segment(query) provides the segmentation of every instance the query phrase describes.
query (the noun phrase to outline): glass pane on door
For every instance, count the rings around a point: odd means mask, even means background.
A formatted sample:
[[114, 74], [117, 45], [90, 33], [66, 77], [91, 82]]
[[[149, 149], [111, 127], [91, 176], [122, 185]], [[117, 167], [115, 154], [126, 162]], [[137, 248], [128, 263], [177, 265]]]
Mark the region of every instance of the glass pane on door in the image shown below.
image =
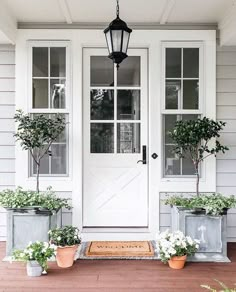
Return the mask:
[[140, 120], [140, 90], [118, 90], [117, 97], [117, 119], [120, 120]]
[[114, 118], [114, 90], [99, 89], [95, 89], [90, 91], [90, 119], [93, 120], [113, 120]]
[[90, 144], [90, 152], [93, 153], [114, 153], [114, 124], [112, 123], [91, 123], [90, 134], [91, 139]]
[[90, 59], [91, 64], [90, 71], [91, 78], [90, 83], [91, 81], [91, 86], [100, 86], [98, 87], [107, 86], [114, 86], [114, 66], [112, 60], [107, 57], [108, 56], [91, 56]]
[[117, 152], [120, 153], [140, 153], [140, 123], [119, 123], [117, 126]]
[[138, 56], [130, 56], [124, 60], [120, 66], [118, 71], [117, 72], [117, 86], [140, 86], [140, 67], [141, 69], [140, 62], [140, 57]]

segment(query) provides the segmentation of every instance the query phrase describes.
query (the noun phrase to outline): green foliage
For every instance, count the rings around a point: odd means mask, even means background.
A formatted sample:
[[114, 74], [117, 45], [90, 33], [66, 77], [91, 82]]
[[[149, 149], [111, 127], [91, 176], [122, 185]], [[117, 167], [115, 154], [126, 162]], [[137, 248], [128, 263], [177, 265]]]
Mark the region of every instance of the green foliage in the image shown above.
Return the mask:
[[220, 287], [224, 289], [222, 290], [223, 289], [219, 290], [218, 290], [209, 286], [210, 285], [201, 285], [201, 287], [213, 292], [236, 292], [236, 288], [228, 288], [223, 282], [219, 282], [221, 281], [215, 279], [215, 281], [219, 283]]
[[224, 209], [228, 209], [233, 208], [236, 206], [236, 197], [232, 195], [232, 196], [227, 197], [222, 195], [223, 194], [218, 194], [212, 193], [214, 194], [202, 194], [198, 196], [194, 196], [187, 198], [183, 197], [182, 195], [178, 195], [170, 196], [166, 199], [164, 201], [165, 204], [168, 205], [183, 207], [188, 209], [192, 209], [201, 208], [206, 210], [206, 214], [215, 216], [223, 214], [224, 210]]
[[228, 147], [221, 145], [219, 141], [216, 140], [214, 147], [210, 147], [209, 143], [212, 138], [218, 138], [220, 137], [219, 133], [224, 127], [226, 123], [221, 121], [216, 122], [216, 121], [203, 117], [202, 119], [190, 120], [183, 120], [177, 121], [175, 126], [169, 134], [175, 144], [174, 152], [181, 157], [189, 157], [192, 161], [204, 160], [204, 154], [215, 154], [219, 152], [225, 153], [226, 150], [228, 150]]
[[36, 260], [40, 265], [43, 269], [45, 272], [48, 269], [47, 260], [51, 258], [51, 257], [55, 255], [55, 249], [46, 242], [41, 242], [37, 241], [33, 243], [29, 243], [29, 245], [23, 250], [14, 250], [13, 253], [13, 259], [28, 262], [26, 261]]
[[[169, 134], [172, 139], [174, 144], [173, 152], [180, 157], [185, 158], [189, 158], [192, 162], [194, 166], [196, 173], [197, 180], [196, 183], [196, 190], [197, 196], [199, 193], [199, 166], [202, 161], [211, 155], [215, 155], [220, 152], [225, 153], [226, 150], [229, 150], [227, 146], [222, 146], [218, 140], [217, 140], [220, 136], [219, 132], [223, 129], [226, 123], [221, 121], [217, 122], [209, 118], [203, 117], [202, 119], [190, 120], [183, 120], [177, 121], [173, 130]], [[214, 144], [214, 146], [210, 143], [212, 139], [216, 139]]]
[[194, 255], [198, 249], [199, 247], [199, 241], [197, 240], [193, 240], [190, 236], [186, 236], [180, 231], [175, 231], [174, 233], [170, 233], [169, 230], [167, 230], [163, 232], [158, 236], [157, 244], [157, 248], [161, 261], [165, 263], [174, 256], [181, 256], [188, 255], [186, 256]]
[[43, 151], [42, 155], [45, 151], [45, 145], [49, 145], [51, 142], [56, 140], [58, 136], [62, 133], [66, 125], [64, 116], [59, 114], [55, 114], [53, 118], [50, 118], [42, 114], [38, 114], [33, 117], [29, 114], [24, 114], [22, 110], [18, 110], [14, 116], [15, 122], [19, 122], [16, 134], [15, 133], [16, 140], [20, 142], [21, 147], [25, 150], [32, 150], [37, 148]]
[[61, 228], [56, 228], [51, 230], [48, 232], [49, 234], [50, 241], [51, 243], [56, 245], [57, 246], [70, 246], [78, 244], [82, 243], [81, 242], [81, 238], [79, 235], [79, 229], [76, 227], [69, 226], [65, 226]]
[[26, 191], [19, 187], [15, 190], [5, 190], [1, 192], [0, 193], [0, 206], [4, 207], [5, 208], [14, 208], [14, 209], [27, 207], [34, 206], [41, 207], [42, 209], [46, 209], [51, 211], [55, 211], [60, 209], [60, 208], [64, 207], [68, 209], [71, 209], [71, 207], [68, 203], [69, 199], [65, 199], [57, 197], [53, 191], [49, 187], [46, 192], [39, 193], [34, 191]]
[[51, 118], [43, 114], [38, 114], [33, 116], [29, 114], [24, 114], [22, 110], [17, 110], [14, 118], [18, 125], [17, 131], [15, 135], [17, 141], [19, 141], [21, 146], [23, 150], [28, 150], [34, 161], [36, 165], [37, 169], [37, 186], [36, 188], [39, 193], [39, 179], [40, 163], [42, 158], [47, 154], [51, 155], [50, 149], [51, 145], [59, 136], [64, 131], [66, 124], [64, 116], [59, 114], [54, 114]]

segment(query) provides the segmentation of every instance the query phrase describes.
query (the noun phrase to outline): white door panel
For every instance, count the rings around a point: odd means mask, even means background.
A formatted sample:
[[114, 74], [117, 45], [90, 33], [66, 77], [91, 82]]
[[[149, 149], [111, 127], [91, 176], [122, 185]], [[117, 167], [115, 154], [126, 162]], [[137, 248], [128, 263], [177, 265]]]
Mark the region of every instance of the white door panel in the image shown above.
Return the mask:
[[85, 49], [84, 54], [84, 96], [83, 100], [84, 108], [83, 126], [84, 130], [84, 168], [83, 191], [83, 227], [148, 227], [148, 165], [136, 162], [142, 159], [142, 146], [147, 144], [148, 140], [147, 121], [147, 54], [145, 49], [129, 50], [129, 63], [121, 63], [119, 71], [107, 59], [105, 49]]

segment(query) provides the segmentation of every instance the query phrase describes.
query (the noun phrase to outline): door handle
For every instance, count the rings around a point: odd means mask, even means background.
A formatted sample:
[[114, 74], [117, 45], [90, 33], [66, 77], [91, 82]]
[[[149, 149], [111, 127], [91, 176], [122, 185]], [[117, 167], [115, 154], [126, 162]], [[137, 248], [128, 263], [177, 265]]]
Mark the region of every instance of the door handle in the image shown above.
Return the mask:
[[138, 160], [137, 163], [142, 162], [143, 164], [147, 164], [146, 157], [146, 153], [147, 155], [146, 150], [146, 145], [143, 145], [142, 148], [142, 160]]

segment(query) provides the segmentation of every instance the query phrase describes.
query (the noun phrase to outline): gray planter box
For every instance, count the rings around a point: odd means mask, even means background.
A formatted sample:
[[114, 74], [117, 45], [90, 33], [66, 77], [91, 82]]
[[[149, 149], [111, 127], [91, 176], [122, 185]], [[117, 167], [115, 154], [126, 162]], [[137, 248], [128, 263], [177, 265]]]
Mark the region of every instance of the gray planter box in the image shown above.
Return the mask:
[[200, 247], [197, 253], [193, 257], [189, 257], [189, 261], [206, 262], [230, 262], [227, 256], [227, 240], [226, 235], [227, 225], [226, 227], [227, 219], [227, 215], [217, 216], [211, 216], [204, 214], [194, 214], [189, 210], [183, 209], [173, 206], [171, 209], [171, 226], [172, 232], [178, 230], [182, 231], [186, 235], [191, 236], [192, 238], [200, 240]]
[[39, 241], [48, 241], [48, 231], [53, 228], [61, 227], [62, 223], [62, 213], [61, 209], [52, 213], [48, 211], [41, 211], [36, 208], [30, 208], [28, 209], [11, 209], [7, 210], [7, 236], [6, 253], [7, 257], [11, 257], [13, 249], [23, 249], [27, 246], [30, 241], [34, 242], [38, 240]]

